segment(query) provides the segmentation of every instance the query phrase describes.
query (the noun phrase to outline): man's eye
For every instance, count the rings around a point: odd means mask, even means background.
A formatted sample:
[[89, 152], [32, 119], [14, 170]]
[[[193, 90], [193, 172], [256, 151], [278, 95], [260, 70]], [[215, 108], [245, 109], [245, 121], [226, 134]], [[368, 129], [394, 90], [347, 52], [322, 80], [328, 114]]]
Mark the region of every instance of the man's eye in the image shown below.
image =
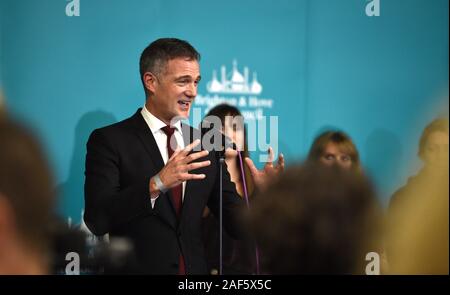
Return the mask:
[[334, 156], [332, 155], [325, 155], [325, 159], [328, 160], [333, 160], [334, 158]]

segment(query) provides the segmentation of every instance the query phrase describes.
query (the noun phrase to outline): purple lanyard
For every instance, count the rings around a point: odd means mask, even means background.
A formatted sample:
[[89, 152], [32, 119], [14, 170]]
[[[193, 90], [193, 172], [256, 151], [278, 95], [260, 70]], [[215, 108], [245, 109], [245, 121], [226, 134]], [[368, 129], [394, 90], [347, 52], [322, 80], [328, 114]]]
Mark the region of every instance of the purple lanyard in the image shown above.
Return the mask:
[[[237, 150], [239, 159], [241, 174], [242, 181], [244, 190], [244, 196], [246, 203], [248, 209], [250, 209], [249, 199], [248, 194], [246, 180], [244, 169], [243, 161], [241, 153], [239, 150]], [[257, 245], [255, 241], [255, 246], [256, 266], [256, 274], [259, 275], [260, 273], [259, 254], [258, 246]]]

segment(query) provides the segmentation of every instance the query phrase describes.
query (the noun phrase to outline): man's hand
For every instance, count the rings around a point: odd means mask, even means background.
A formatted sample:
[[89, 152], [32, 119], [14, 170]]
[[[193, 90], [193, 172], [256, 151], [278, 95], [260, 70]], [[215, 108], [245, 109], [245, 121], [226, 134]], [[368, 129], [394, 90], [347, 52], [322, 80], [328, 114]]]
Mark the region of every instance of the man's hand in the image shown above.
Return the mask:
[[278, 158], [278, 163], [274, 168], [273, 164], [274, 154], [272, 148], [269, 148], [268, 152], [269, 154], [268, 158], [268, 162], [267, 162], [262, 170], [258, 170], [250, 158], [246, 158], [245, 160], [249, 168], [253, 178], [256, 188], [263, 191], [271, 184], [284, 169], [284, 157], [281, 153]]
[[[187, 180], [205, 179], [205, 174], [192, 174], [188, 173], [189, 171], [208, 166], [212, 163], [209, 160], [200, 162], [191, 163], [191, 162], [203, 157], [207, 156], [209, 152], [205, 151], [196, 152], [188, 155], [193, 149], [196, 146], [201, 142], [198, 139], [186, 147], [182, 150], [178, 149], [176, 150], [163, 168], [159, 173], [160, 179], [166, 188], [172, 188], [178, 185]], [[155, 187], [153, 177], [150, 182], [150, 192], [153, 197], [155, 191]]]

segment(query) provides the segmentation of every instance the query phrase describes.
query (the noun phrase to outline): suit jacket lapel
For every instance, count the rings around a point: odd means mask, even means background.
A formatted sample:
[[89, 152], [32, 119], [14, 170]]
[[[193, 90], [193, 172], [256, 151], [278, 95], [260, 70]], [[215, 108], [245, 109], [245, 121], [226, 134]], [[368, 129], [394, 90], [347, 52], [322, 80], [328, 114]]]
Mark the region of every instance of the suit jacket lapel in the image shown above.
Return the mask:
[[133, 117], [135, 122], [137, 134], [139, 138], [149, 154], [152, 161], [156, 170], [159, 171], [164, 167], [164, 162], [161, 155], [158, 147], [154, 137], [151, 131], [145, 121], [140, 112], [141, 107]]
[[[164, 166], [164, 162], [161, 155], [155, 139], [152, 133], [141, 114], [141, 109], [139, 109], [133, 117], [135, 123], [137, 136], [140, 140], [149, 154], [150, 158], [153, 163], [155, 169], [155, 173], [159, 172]], [[158, 215], [174, 228], [178, 227], [177, 226], [177, 219], [175, 209], [170, 191], [159, 196], [156, 201], [153, 210], [156, 215]]]
[[[182, 124], [182, 132], [185, 146], [189, 145], [190, 144], [196, 139], [201, 139], [201, 135], [199, 130], [195, 129], [190, 126], [186, 124]], [[189, 208], [192, 202], [191, 192], [192, 186], [192, 185], [191, 181], [187, 181], [186, 184], [183, 203], [180, 220], [182, 221], [186, 218], [188, 213], [190, 209]], [[194, 148], [193, 152], [199, 151], [201, 144]], [[181, 226], [185, 222], [180, 222]]]

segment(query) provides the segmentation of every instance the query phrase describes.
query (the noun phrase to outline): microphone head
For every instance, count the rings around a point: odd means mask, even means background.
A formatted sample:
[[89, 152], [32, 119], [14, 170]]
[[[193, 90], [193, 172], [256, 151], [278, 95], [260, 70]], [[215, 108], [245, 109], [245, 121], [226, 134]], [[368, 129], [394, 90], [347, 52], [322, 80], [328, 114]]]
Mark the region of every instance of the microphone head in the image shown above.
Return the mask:
[[221, 159], [225, 157], [225, 150], [229, 148], [234, 149], [232, 150], [237, 150], [237, 146], [232, 140], [232, 139], [224, 134], [221, 129], [219, 129], [217, 124], [212, 123], [206, 119], [204, 119], [199, 127], [201, 134], [202, 142], [202, 146], [205, 150], [209, 150], [211, 152], [215, 152], [217, 157]]

